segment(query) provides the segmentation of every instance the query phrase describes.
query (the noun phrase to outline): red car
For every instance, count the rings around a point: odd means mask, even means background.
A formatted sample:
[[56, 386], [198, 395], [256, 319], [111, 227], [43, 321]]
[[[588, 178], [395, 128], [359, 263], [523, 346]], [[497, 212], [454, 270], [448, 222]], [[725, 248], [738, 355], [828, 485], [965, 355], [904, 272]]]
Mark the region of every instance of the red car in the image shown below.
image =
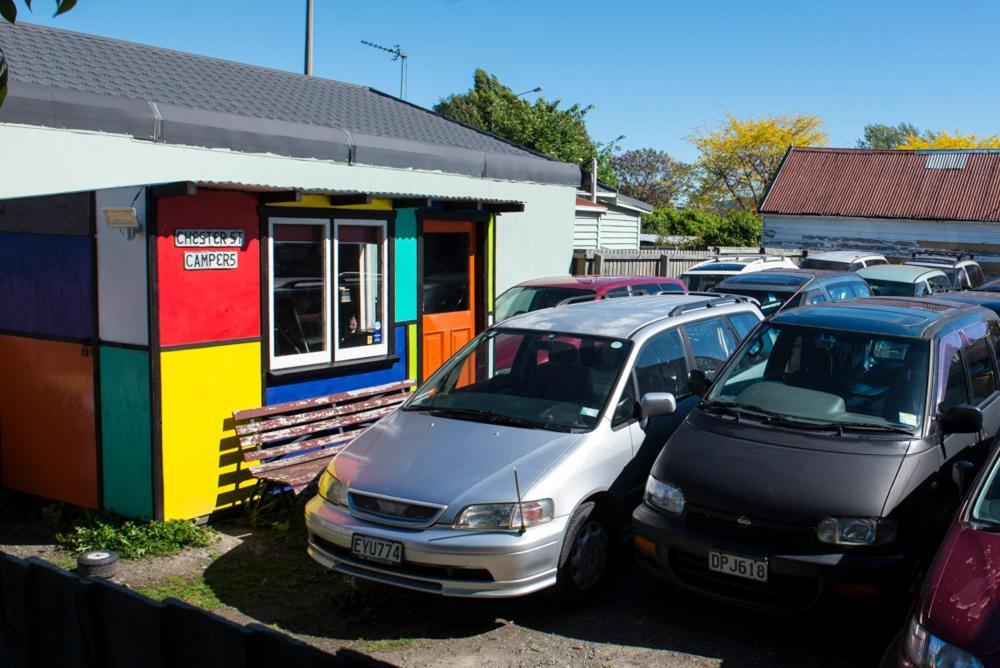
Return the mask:
[[[991, 457], [969, 494], [938, 552], [912, 610], [912, 615], [902, 637], [895, 664], [906, 668], [925, 667], [987, 668], [1000, 667], [1000, 448]], [[961, 468], [956, 471], [956, 478], [961, 478]]]
[[657, 294], [661, 292], [688, 292], [683, 282], [675, 278], [647, 276], [566, 276], [536, 279], [520, 283], [501, 294], [496, 300], [494, 321], [499, 322], [516, 315], [559, 305], [610, 298]]

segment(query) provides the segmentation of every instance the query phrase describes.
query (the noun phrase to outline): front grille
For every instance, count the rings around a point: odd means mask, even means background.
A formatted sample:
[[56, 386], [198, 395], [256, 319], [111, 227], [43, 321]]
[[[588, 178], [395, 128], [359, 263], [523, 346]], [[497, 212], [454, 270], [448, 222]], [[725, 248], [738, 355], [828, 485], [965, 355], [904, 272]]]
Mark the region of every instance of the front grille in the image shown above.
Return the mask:
[[387, 520], [394, 524], [408, 525], [416, 527], [429, 525], [434, 522], [443, 510], [443, 507], [396, 499], [392, 499], [351, 490], [349, 494], [350, 506], [353, 512], [376, 521], [380, 519]]
[[689, 506], [684, 515], [684, 524], [689, 527], [714, 533], [732, 536], [746, 541], [775, 547], [796, 548], [810, 548], [817, 545], [814, 528], [810, 527], [765, 521], [755, 518], [748, 518], [749, 524], [741, 524], [738, 520], [740, 516], [701, 507]]
[[312, 533], [309, 539], [311, 543], [325, 552], [349, 561], [352, 565], [385, 571], [401, 575], [446, 580], [485, 582], [493, 582], [494, 578], [488, 570], [421, 564], [404, 561], [398, 565], [376, 562], [368, 562], [353, 555], [350, 549], [336, 545]]
[[819, 580], [772, 573], [769, 574], [769, 581], [765, 583], [714, 572], [708, 569], [707, 557], [680, 551], [671, 547], [668, 558], [669, 566], [675, 578], [683, 584], [708, 593], [769, 608], [787, 611], [805, 610], [814, 605], [820, 598], [821, 584]]

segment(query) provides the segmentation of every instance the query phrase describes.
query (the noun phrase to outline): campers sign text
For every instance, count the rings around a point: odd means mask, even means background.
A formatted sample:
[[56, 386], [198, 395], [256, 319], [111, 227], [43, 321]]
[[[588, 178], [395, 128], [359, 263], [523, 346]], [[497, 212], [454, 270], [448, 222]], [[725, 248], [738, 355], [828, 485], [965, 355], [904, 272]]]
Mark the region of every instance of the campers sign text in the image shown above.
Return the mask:
[[[228, 248], [239, 249], [243, 247], [244, 241], [244, 231], [240, 229], [177, 229], [174, 233], [174, 241], [175, 247], [184, 248]], [[199, 251], [185, 251], [183, 257], [183, 265], [185, 270], [219, 270], [236, 269], [238, 265], [238, 250], [201, 250]]]

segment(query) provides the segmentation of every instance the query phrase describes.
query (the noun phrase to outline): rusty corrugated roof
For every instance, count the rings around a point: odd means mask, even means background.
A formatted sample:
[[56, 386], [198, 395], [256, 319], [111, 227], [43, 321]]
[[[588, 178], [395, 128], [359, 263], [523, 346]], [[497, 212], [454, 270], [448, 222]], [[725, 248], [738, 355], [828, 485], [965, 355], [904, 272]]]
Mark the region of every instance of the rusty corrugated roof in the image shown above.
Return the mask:
[[761, 214], [807, 215], [1000, 222], [1000, 150], [933, 151], [791, 148], [760, 209]]

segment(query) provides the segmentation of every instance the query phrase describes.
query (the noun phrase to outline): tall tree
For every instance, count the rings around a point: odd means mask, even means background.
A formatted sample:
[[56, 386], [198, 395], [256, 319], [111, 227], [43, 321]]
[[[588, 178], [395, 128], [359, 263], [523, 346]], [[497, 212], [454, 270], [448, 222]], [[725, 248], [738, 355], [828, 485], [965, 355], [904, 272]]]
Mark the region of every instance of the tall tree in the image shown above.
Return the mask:
[[695, 132], [690, 139], [700, 153], [696, 166], [701, 175], [698, 197], [701, 201], [731, 202], [733, 207], [754, 213], [763, 198], [767, 186], [775, 174], [788, 147], [793, 146], [821, 146], [826, 144], [827, 137], [818, 116], [790, 114], [741, 119], [728, 113], [725, 121], [715, 128]]
[[1000, 134], [995, 134], [991, 136], [980, 136], [974, 133], [965, 134], [958, 130], [951, 133], [945, 130], [937, 131], [927, 131], [921, 135], [912, 132], [899, 147], [903, 149], [949, 149], [1000, 148]]
[[585, 118], [594, 105], [581, 106], [577, 103], [563, 109], [559, 100], [552, 101], [539, 97], [532, 104], [517, 95], [496, 77], [481, 69], [475, 70], [473, 87], [467, 92], [452, 95], [439, 101], [433, 109], [444, 116], [496, 135], [558, 160], [574, 163], [588, 168], [592, 160], [603, 155], [604, 169], [599, 168], [599, 177], [603, 180], [614, 177], [608, 169], [608, 155], [615, 145], [616, 140], [606, 145], [599, 145], [592, 140], [585, 125]]
[[857, 141], [857, 147], [866, 149], [887, 150], [897, 149], [907, 141], [908, 137], [921, 135], [920, 130], [915, 126], [909, 123], [902, 122], [894, 126], [880, 123], [869, 124], [864, 127], [864, 137]]
[[675, 159], [666, 152], [651, 148], [631, 150], [615, 155], [611, 159], [611, 168], [617, 178], [617, 186], [622, 193], [648, 203], [656, 207], [676, 207], [685, 195], [691, 183], [691, 167]]

